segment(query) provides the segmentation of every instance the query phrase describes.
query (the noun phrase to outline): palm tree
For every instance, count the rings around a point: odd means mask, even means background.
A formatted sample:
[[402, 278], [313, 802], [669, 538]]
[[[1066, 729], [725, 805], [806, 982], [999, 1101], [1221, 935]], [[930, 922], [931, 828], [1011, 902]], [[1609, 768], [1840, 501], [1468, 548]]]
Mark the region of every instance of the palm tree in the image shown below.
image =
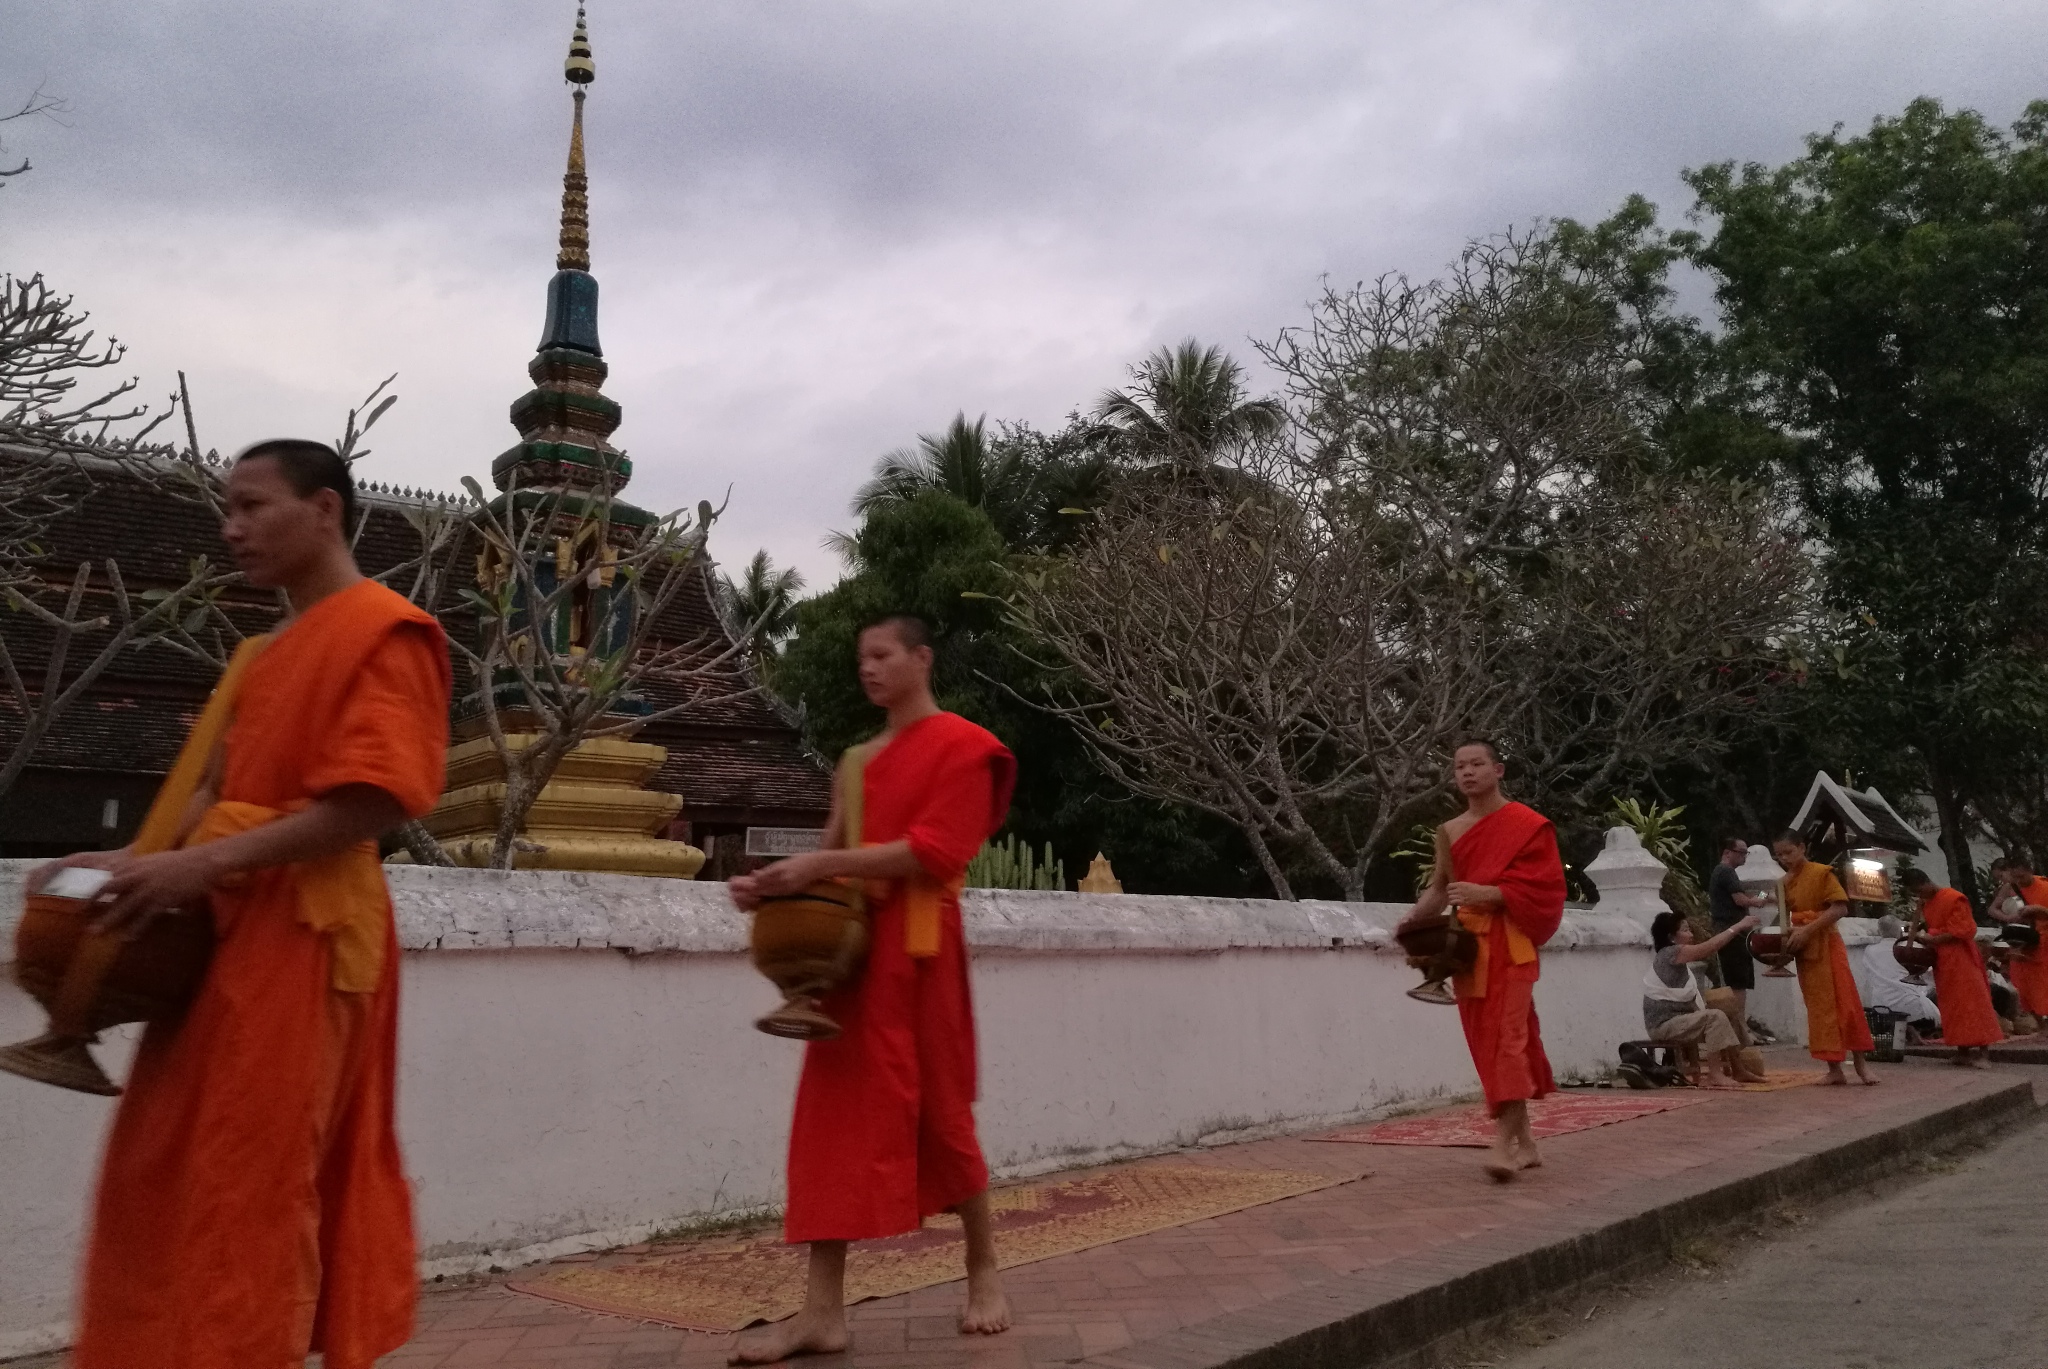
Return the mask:
[[1129, 390], [1107, 390], [1096, 405], [1095, 416], [1103, 430], [1121, 437], [1139, 463], [1194, 471], [1208, 468], [1229, 451], [1278, 432], [1287, 420], [1283, 406], [1274, 399], [1247, 399], [1244, 369], [1217, 346], [1204, 347], [1194, 338], [1186, 338], [1177, 347], [1163, 347], [1130, 370], [1135, 383]]
[[737, 582], [727, 577], [724, 583], [733, 618], [740, 629], [753, 628], [752, 648], [760, 665], [767, 666], [777, 657], [780, 644], [794, 630], [796, 597], [805, 585], [802, 575], [794, 568], [776, 568], [765, 549], [756, 552], [747, 564]]
[[1007, 544], [1018, 547], [1030, 539], [1039, 475], [1017, 450], [990, 443], [985, 433], [986, 415], [970, 423], [961, 412], [941, 434], [920, 434], [916, 447], [896, 450], [878, 459], [874, 475], [856, 492], [852, 512], [863, 518], [883, 507], [904, 502], [927, 490], [941, 490], [985, 512]]

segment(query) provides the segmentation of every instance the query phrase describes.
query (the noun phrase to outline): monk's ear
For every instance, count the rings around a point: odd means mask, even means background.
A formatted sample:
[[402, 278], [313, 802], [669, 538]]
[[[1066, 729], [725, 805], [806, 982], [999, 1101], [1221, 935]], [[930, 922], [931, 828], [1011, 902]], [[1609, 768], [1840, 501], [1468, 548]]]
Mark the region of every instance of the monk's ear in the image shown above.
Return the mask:
[[342, 499], [340, 493], [330, 488], [322, 487], [316, 489], [306, 498], [317, 506], [324, 522], [330, 522], [337, 532], [342, 532]]

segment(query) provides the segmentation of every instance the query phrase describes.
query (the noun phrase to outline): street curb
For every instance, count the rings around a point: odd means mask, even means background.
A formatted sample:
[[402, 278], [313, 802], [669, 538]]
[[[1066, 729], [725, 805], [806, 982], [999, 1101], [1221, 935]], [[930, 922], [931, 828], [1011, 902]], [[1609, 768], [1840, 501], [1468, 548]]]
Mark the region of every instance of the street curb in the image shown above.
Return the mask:
[[[1719, 1227], [1788, 1199], [1826, 1197], [1878, 1177], [1919, 1155], [1957, 1148], [2033, 1118], [2038, 1112], [2031, 1081], [2023, 1080], [1868, 1133], [1850, 1122], [1682, 1174], [1655, 1188], [1664, 1201], [1643, 1206], [1641, 1186], [1574, 1205], [1518, 1234], [1476, 1238], [1462, 1246], [1319, 1284], [1256, 1308], [1230, 1314], [1078, 1362], [1093, 1369], [1415, 1369], [1436, 1361], [1440, 1341], [1468, 1337], [1536, 1300], [1664, 1256], [1675, 1242]], [[1475, 1249], [1497, 1257], [1476, 1269], [1468, 1267]]]

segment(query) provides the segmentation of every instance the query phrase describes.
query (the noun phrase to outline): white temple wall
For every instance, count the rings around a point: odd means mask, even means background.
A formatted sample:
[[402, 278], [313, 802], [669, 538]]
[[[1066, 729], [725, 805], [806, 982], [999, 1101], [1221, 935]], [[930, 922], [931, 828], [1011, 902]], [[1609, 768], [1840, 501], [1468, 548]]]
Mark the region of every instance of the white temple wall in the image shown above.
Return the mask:
[[[487, 1267], [636, 1239], [662, 1226], [781, 1202], [784, 1144], [801, 1047], [754, 1032], [750, 1021], [778, 1000], [744, 957], [745, 921], [717, 885], [616, 876], [392, 868], [404, 956], [400, 1123], [428, 1272]], [[1007, 1176], [1370, 1115], [1413, 1101], [1476, 1089], [1454, 1010], [1405, 998], [1415, 979], [1390, 941], [1398, 906], [971, 891], [966, 901], [982, 1059], [981, 1133], [992, 1164]], [[62, 1343], [93, 1169], [112, 1103], [0, 1076], [0, 1357]], [[1648, 939], [1637, 922], [1574, 911], [1546, 952], [1538, 1000], [1547, 1045], [1559, 1073], [1593, 1073], [1612, 1062], [1617, 1042], [1641, 1034], [1640, 989]], [[39, 1031], [43, 1015], [9, 983], [0, 984], [0, 1041]], [[0, 862], [0, 943], [10, 955], [22, 862]], [[102, 1046], [109, 1069], [125, 1069], [125, 1045]]]

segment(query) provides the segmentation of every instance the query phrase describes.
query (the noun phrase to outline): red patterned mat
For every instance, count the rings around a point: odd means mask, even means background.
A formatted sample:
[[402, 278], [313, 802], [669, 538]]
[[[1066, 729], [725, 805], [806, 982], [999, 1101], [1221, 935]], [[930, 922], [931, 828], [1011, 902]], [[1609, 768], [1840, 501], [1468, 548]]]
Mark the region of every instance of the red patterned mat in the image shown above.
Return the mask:
[[[1608, 1125], [1706, 1101], [1709, 1093], [1688, 1089], [1668, 1089], [1649, 1095], [1637, 1092], [1591, 1096], [1583, 1094], [1555, 1094], [1530, 1104], [1532, 1135], [1541, 1139]], [[1345, 1129], [1307, 1139], [1347, 1143], [1468, 1147], [1483, 1148], [1492, 1144], [1494, 1125], [1483, 1106], [1472, 1106]]]

